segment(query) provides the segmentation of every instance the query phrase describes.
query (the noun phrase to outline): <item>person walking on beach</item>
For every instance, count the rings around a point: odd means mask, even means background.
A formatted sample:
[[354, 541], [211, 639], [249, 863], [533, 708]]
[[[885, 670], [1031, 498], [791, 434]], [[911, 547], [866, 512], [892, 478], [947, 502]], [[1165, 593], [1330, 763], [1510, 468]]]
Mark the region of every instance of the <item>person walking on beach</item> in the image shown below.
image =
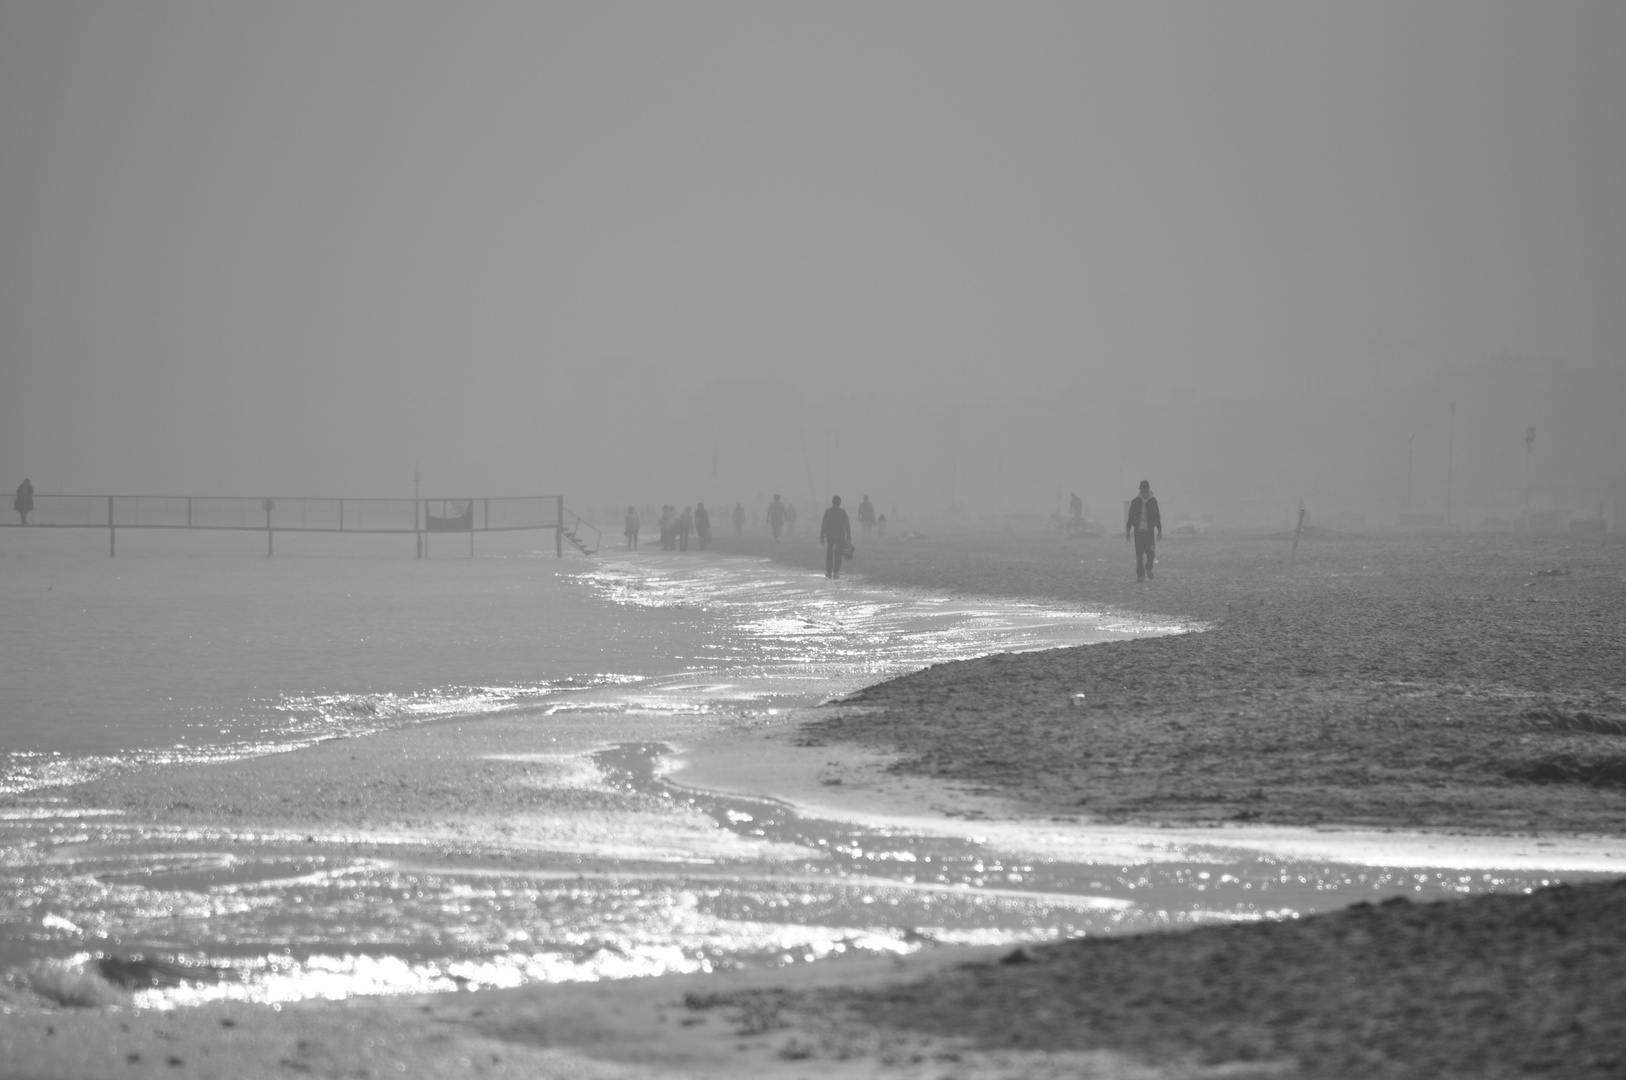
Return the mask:
[[1075, 531], [1081, 529], [1083, 525], [1084, 504], [1080, 496], [1075, 492], [1071, 494], [1070, 502], [1071, 526]]
[[706, 550], [711, 534], [709, 513], [702, 503], [697, 502], [694, 517], [694, 524], [700, 550]]
[[627, 550], [636, 550], [638, 546], [638, 537], [641, 527], [641, 520], [634, 506], [628, 505], [624, 526]]
[[1161, 539], [1162, 528], [1159, 507], [1148, 480], [1141, 480], [1139, 487], [1139, 495], [1131, 502], [1126, 523], [1126, 540], [1133, 536], [1137, 565], [1137, 581], [1144, 581], [1153, 578], [1153, 567], [1155, 552], [1153, 530], [1156, 529], [1156, 538]]
[[767, 511], [767, 519], [776, 543], [780, 538], [780, 534], [786, 519], [786, 509], [779, 494], [775, 494], [772, 503]]
[[688, 551], [689, 539], [694, 527], [694, 517], [691, 508], [685, 507], [675, 524], [675, 531], [678, 550]]
[[736, 537], [743, 536], [743, 528], [746, 515], [742, 504], [737, 503], [732, 515], [733, 524], [736, 530]]
[[862, 497], [860, 506], [857, 512], [859, 521], [865, 538], [869, 539], [872, 535], [876, 519], [875, 510], [866, 493]]
[[33, 509], [34, 488], [29, 479], [25, 478], [16, 490], [16, 495], [14, 501], [14, 508], [20, 517], [21, 524], [26, 527], [28, 515]]
[[820, 539], [827, 547], [827, 561], [826, 577], [839, 579], [842, 558], [850, 552], [852, 536], [850, 522], [846, 511], [842, 509], [840, 496], [834, 496], [831, 505], [824, 513], [821, 526]]

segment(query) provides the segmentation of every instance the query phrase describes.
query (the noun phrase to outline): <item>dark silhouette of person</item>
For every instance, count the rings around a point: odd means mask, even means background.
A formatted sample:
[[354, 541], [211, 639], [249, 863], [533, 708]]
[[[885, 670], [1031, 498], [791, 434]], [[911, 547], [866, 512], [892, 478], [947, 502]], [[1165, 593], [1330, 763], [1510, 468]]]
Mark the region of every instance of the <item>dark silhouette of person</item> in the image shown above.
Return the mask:
[[876, 523], [876, 531], [877, 539], [884, 539], [887, 523], [886, 515], [883, 514], [878, 516]]
[[1133, 536], [1135, 546], [1137, 581], [1143, 581], [1153, 578], [1153, 566], [1155, 558], [1154, 529], [1157, 539], [1161, 539], [1162, 528], [1159, 507], [1148, 480], [1141, 480], [1139, 487], [1140, 494], [1131, 502], [1126, 523], [1126, 540]]
[[867, 495], [862, 496], [860, 505], [857, 512], [859, 521], [865, 538], [871, 538], [876, 519], [875, 510]]
[[22, 526], [28, 526], [27, 516], [34, 509], [34, 488], [29, 479], [25, 478], [16, 490], [16, 495], [14, 501], [14, 509], [18, 512]]
[[628, 505], [624, 526], [627, 550], [636, 550], [638, 546], [638, 536], [641, 529], [641, 520], [634, 506]]
[[697, 502], [694, 514], [694, 525], [698, 541], [699, 550], [705, 550], [709, 542], [711, 534], [709, 511], [704, 507], [703, 503]]
[[786, 507], [780, 500], [781, 496], [775, 493], [772, 503], [767, 511], [767, 520], [777, 543], [786, 520]]
[[1070, 505], [1072, 527], [1076, 530], [1082, 528], [1084, 505], [1080, 496], [1076, 492], [1071, 494]]
[[745, 520], [746, 514], [742, 504], [737, 503], [732, 515], [733, 524], [736, 530], [736, 537], [743, 536], [743, 527]]
[[686, 507], [677, 519], [675, 526], [676, 539], [679, 550], [688, 551], [689, 539], [694, 527], [694, 517], [691, 508]]
[[847, 553], [852, 538], [850, 521], [845, 510], [841, 508], [841, 496], [834, 496], [831, 505], [824, 513], [821, 526], [820, 539], [827, 547], [827, 564], [826, 577], [839, 579], [842, 560]]

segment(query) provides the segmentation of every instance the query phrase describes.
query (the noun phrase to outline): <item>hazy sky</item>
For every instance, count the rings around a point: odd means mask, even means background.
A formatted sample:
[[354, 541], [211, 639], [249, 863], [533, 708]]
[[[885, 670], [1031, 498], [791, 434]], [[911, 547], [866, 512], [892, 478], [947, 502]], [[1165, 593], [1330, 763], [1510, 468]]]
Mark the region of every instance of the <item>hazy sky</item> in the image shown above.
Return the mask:
[[712, 460], [803, 472], [802, 489], [824, 488], [841, 432], [868, 457], [955, 454], [959, 441], [995, 471], [1002, 440], [1012, 453], [1111, 455], [1110, 448], [1024, 443], [1026, 404], [1068, 394], [1131, 444], [1169, 390], [1250, 399], [1318, 388], [1333, 396], [1496, 356], [1542, 356], [1619, 372], [1626, 359], [1626, 3], [1150, 4], [78, 3], [0, 2], [0, 479], [28, 474], [41, 490], [383, 493], [409, 483], [413, 464], [453, 490], [559, 490], [646, 499]]

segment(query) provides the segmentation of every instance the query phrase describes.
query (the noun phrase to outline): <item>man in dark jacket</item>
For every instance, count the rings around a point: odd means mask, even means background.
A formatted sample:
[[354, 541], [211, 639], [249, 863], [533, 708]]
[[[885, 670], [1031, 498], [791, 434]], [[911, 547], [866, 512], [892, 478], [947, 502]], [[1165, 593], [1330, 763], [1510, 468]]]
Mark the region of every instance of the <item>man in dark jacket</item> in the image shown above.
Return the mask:
[[827, 564], [826, 577], [839, 579], [842, 560], [851, 541], [851, 527], [847, 513], [841, 506], [841, 496], [833, 496], [831, 507], [824, 512], [819, 540], [827, 546]]
[[701, 550], [705, 550], [709, 542], [711, 535], [709, 513], [702, 503], [697, 502], [694, 514], [694, 525], [698, 541], [698, 546]]
[[1126, 526], [1126, 540], [1133, 537], [1137, 562], [1137, 581], [1152, 579], [1155, 553], [1153, 532], [1155, 528], [1157, 539], [1161, 539], [1162, 526], [1158, 503], [1151, 491], [1149, 481], [1141, 480], [1139, 487], [1140, 493], [1130, 504]]

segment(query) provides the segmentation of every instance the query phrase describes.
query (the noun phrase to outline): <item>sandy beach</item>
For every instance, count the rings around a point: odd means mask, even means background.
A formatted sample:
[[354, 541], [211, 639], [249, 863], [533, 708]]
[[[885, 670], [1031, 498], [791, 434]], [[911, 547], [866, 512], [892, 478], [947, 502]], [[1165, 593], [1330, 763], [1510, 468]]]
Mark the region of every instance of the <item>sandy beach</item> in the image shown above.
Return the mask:
[[[1619, 657], [1626, 654], [1626, 545], [1493, 534], [1308, 536], [1291, 562], [1289, 537], [1170, 537], [1154, 584], [1138, 586], [1122, 539], [991, 532], [863, 545], [850, 571], [880, 583], [1027, 598], [1192, 623], [1203, 632], [941, 664], [743, 737], [725, 726], [682, 744], [678, 783], [774, 796], [819, 811], [972, 829], [1119, 838], [1199, 835], [1258, 845], [1451, 852], [1467, 866], [1531, 859], [1607, 871], [1626, 851], [1626, 747]], [[1626, 1064], [1626, 889], [1607, 881], [1516, 896], [1358, 906], [1293, 920], [990, 950], [928, 949], [907, 958], [822, 961], [790, 968], [279, 1007], [218, 1004], [171, 1011], [36, 1006], [0, 1016], [0, 1073], [21, 1077], [306, 1075], [1120, 1077], [1620, 1075]], [[434, 857], [457, 860], [461, 845], [501, 819], [516, 848], [548, 833], [551, 807], [527, 774], [561, 768], [603, 731], [568, 734], [490, 718], [450, 722], [346, 742], [224, 766], [200, 765], [124, 780], [104, 791], [104, 804], [201, 830], [222, 825], [373, 846], [393, 828], [438, 831]], [[723, 541], [723, 549], [815, 567], [819, 552], [806, 542]], [[582, 872], [606, 837], [581, 836]], [[676, 820], [691, 844], [709, 822]], [[584, 787], [572, 800], [613, 798]]]

